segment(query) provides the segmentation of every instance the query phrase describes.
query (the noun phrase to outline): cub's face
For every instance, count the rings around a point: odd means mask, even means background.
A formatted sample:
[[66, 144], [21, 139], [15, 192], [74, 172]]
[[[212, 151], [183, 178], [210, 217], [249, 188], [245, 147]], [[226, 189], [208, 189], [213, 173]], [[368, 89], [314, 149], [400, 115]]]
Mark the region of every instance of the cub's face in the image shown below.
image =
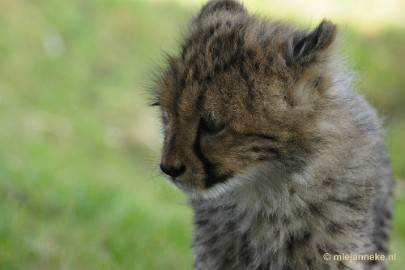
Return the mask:
[[241, 181], [240, 175], [261, 164], [271, 163], [272, 167], [291, 172], [300, 169], [315, 150], [320, 141], [316, 129], [317, 116], [322, 104], [321, 94], [328, 85], [328, 76], [322, 74], [320, 67], [314, 64], [314, 71], [308, 67], [314, 59], [322, 59], [322, 55], [317, 53], [324, 50], [332, 40], [327, 34], [334, 35], [334, 25], [324, 21], [314, 32], [308, 34], [295, 30], [288, 26], [280, 24], [270, 24], [249, 16], [240, 5], [232, 1], [216, 1], [205, 6], [193, 23], [189, 34], [182, 46], [181, 56], [169, 58], [168, 68], [157, 85], [155, 105], [160, 105], [164, 138], [160, 167], [162, 171], [177, 187], [188, 193], [196, 194], [220, 188], [225, 190], [237, 181]]
[[[160, 165], [163, 172], [178, 186], [184, 190], [203, 191], [211, 188], [216, 185], [225, 183], [250, 167], [262, 162], [280, 160], [283, 150], [280, 144], [290, 136], [282, 127], [283, 111], [273, 112], [266, 109], [267, 105], [281, 108], [286, 105], [275, 96], [266, 100], [258, 93], [250, 93], [246, 81], [236, 79], [240, 72], [236, 70], [226, 75], [213, 79], [212, 83], [205, 85], [194, 85], [186, 87], [178, 92], [168, 89], [161, 94], [160, 101], [164, 134], [164, 143]], [[249, 95], [258, 95], [253, 97]]]

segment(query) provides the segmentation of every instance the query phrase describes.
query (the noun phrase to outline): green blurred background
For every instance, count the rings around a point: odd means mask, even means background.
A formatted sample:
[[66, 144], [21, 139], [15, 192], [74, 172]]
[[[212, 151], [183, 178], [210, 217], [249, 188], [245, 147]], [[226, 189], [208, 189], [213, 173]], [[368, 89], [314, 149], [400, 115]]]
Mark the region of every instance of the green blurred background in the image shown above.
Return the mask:
[[[159, 158], [160, 138], [157, 109], [146, 106], [153, 73], [162, 63], [162, 50], [175, 53], [180, 35], [192, 13], [201, 6], [202, 1], [134, 0], [0, 0], [0, 269], [191, 269], [192, 262], [190, 248], [191, 214], [184, 197], [160, 176], [157, 166]], [[398, 1], [331, 1], [300, 1], [294, 0], [254, 1], [244, 0], [251, 12], [274, 18], [292, 21], [297, 25], [314, 27], [324, 15], [339, 24], [342, 53], [359, 74], [357, 87], [379, 111], [385, 119], [388, 145], [397, 182], [394, 230], [391, 251], [398, 259], [390, 264], [390, 269], [404, 269], [405, 261], [405, 18], [405, 3]]]

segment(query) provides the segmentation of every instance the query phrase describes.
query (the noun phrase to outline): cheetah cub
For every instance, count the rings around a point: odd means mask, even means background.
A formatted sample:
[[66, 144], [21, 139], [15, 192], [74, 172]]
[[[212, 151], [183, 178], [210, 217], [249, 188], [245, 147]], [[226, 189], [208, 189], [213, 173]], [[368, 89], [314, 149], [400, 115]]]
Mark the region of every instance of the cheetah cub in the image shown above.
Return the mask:
[[[338, 254], [387, 254], [392, 212], [392, 178], [380, 123], [375, 111], [350, 85], [350, 74], [335, 54], [336, 25], [324, 19], [313, 31], [298, 29], [288, 24], [266, 20], [250, 15], [240, 3], [230, 0], [209, 1], [190, 24], [179, 54], [168, 58], [168, 67], [157, 81], [154, 105], [161, 107], [164, 139], [160, 168], [170, 181], [179, 189], [187, 194], [194, 213], [194, 231], [193, 238], [194, 268], [208, 270], [241, 269], [304, 269], [386, 269], [386, 262], [377, 260], [361, 261], [346, 261], [332, 256]], [[333, 257], [328, 260], [327, 253]]]

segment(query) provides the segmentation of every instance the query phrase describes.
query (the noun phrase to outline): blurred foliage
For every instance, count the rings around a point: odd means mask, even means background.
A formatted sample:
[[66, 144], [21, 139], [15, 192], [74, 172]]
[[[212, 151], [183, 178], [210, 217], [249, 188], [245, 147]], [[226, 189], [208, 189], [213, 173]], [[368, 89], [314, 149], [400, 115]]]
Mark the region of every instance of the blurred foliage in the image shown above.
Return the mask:
[[[155, 109], [147, 107], [148, 89], [153, 73], [162, 62], [161, 50], [174, 52], [183, 27], [195, 6], [185, 6], [181, 2], [161, 1], [91, 0], [87, 1], [39, 0], [1, 0], [0, 5], [0, 143], [2, 149], [0, 156], [0, 269], [190, 269], [192, 264], [190, 248], [191, 214], [184, 197], [159, 176], [157, 168], [160, 138]], [[376, 32], [363, 32], [350, 24], [342, 28], [345, 41], [343, 51], [360, 75], [359, 88], [386, 118], [387, 138], [397, 183], [397, 201], [392, 253], [397, 253], [398, 260], [391, 264], [391, 269], [400, 269], [405, 260], [405, 188], [403, 180], [405, 176], [405, 127], [404, 112], [405, 96], [404, 57], [405, 37], [403, 28], [392, 26]]]

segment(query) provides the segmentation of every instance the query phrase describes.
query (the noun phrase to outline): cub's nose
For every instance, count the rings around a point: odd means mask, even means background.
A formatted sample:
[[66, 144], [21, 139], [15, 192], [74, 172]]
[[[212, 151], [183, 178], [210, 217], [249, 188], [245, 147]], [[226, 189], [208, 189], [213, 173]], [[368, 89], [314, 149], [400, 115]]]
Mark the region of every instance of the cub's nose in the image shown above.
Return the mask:
[[160, 166], [161, 170], [166, 174], [172, 177], [177, 177], [184, 173], [185, 169], [186, 169], [184, 165], [178, 166], [178, 167], [166, 164], [161, 163]]

